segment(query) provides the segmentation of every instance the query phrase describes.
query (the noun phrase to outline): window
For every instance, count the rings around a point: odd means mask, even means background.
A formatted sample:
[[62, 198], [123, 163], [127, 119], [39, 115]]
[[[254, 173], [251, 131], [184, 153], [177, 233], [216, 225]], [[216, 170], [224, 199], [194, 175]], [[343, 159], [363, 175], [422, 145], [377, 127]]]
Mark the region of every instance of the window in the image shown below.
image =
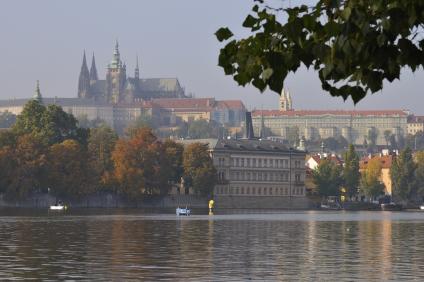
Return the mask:
[[241, 187], [241, 194], [244, 194], [244, 187]]
[[288, 168], [288, 160], [284, 160], [284, 168]]
[[258, 189], [258, 195], [261, 195], [261, 191], [262, 193], [260, 186]]
[[267, 189], [268, 188], [264, 187], [264, 195], [267, 195]]
[[236, 180], [240, 180], [240, 172], [236, 172]]
[[250, 172], [248, 172], [246, 173], [247, 177], [246, 177], [249, 182], [251, 179], [251, 177]]
[[240, 159], [236, 158], [236, 167], [240, 166], [239, 165], [239, 160]]
[[272, 167], [274, 167], [274, 161], [272, 158], [269, 162], [269, 166]]
[[254, 187], [252, 187], [252, 194], [255, 195], [256, 193], [256, 188]]
[[273, 190], [271, 186], [269, 189], [269, 195], [272, 195], [273, 193], [273, 191], [271, 190]]
[[250, 194], [250, 187], [247, 187], [246, 191], [247, 189], [246, 194]]
[[252, 175], [252, 180], [256, 181], [257, 180], [257, 176], [256, 172], [253, 172]]
[[256, 167], [256, 159], [254, 159], [256, 158], [252, 159], [252, 164], [253, 162], [252, 166], [255, 167]]
[[241, 167], [244, 167], [244, 158], [241, 158]]
[[268, 175], [265, 171], [264, 176], [264, 181], [268, 181]]
[[266, 159], [264, 159], [263, 163], [263, 167], [267, 167], [268, 163], [268, 160]]
[[296, 173], [295, 176], [295, 180], [296, 182], [300, 182], [300, 174]]
[[239, 187], [236, 187], [236, 189], [235, 194], [239, 194]]
[[262, 167], [262, 159], [258, 159], [258, 167]]
[[246, 166], [249, 167], [250, 167], [250, 160], [248, 157], [246, 160]]
[[300, 168], [300, 161], [296, 160], [295, 163], [295, 168]]

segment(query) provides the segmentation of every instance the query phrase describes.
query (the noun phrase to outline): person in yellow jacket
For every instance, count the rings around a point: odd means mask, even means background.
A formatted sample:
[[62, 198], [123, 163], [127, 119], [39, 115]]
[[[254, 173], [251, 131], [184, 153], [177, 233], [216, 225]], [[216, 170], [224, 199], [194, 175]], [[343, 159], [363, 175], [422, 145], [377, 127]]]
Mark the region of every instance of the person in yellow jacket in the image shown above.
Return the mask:
[[212, 198], [209, 202], [209, 213], [212, 214], [213, 213], [214, 201]]

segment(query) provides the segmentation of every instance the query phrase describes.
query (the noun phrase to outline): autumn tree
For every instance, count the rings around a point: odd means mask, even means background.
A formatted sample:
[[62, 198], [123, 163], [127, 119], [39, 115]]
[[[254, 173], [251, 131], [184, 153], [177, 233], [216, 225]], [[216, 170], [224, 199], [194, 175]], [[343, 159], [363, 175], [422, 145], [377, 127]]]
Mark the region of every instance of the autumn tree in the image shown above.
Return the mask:
[[340, 196], [340, 188], [342, 184], [341, 172], [341, 168], [336, 164], [330, 160], [323, 159], [316, 168], [312, 171], [313, 181], [317, 188], [318, 192], [321, 196]]
[[348, 196], [350, 197], [354, 196], [358, 193], [358, 189], [360, 177], [359, 166], [359, 158], [355, 150], [354, 146], [350, 143], [348, 150], [344, 154], [344, 162], [345, 164], [343, 168], [343, 178], [344, 186], [346, 187]]
[[114, 165], [114, 176], [119, 184], [120, 192], [131, 197], [138, 197], [144, 194], [149, 194], [160, 193], [165, 194], [169, 188], [170, 170], [168, 161], [165, 152], [165, 148], [161, 142], [157, 140], [151, 129], [147, 128], [143, 128], [135, 130], [130, 139], [119, 139], [112, 154], [112, 158]]
[[231, 75], [240, 86], [251, 83], [262, 92], [268, 87], [277, 93], [281, 93], [285, 79], [290, 72], [296, 72], [302, 66], [316, 70], [323, 89], [332, 95], [346, 99], [350, 97], [356, 103], [368, 94], [381, 91], [384, 81], [391, 82], [399, 78], [402, 68], [408, 68], [415, 72], [424, 62], [424, 38], [420, 35], [424, 21], [424, 1], [384, 0], [367, 1], [357, 0], [334, 1], [322, 0], [311, 6], [303, 5], [284, 8], [274, 8], [264, 0], [256, 0], [251, 12], [244, 20], [243, 26], [251, 31], [251, 35], [245, 38], [235, 39], [232, 32], [227, 28], [221, 28], [216, 33], [218, 41], [228, 41], [219, 53], [219, 64], [224, 70], [226, 75]]
[[175, 142], [169, 139], [167, 139], [163, 144], [166, 156], [168, 160], [170, 169], [170, 176], [169, 180], [173, 182], [174, 183], [178, 183], [183, 175], [184, 171], [183, 164], [183, 155], [184, 149], [183, 145]]
[[12, 130], [3, 130], [5, 131], [0, 131], [0, 148], [2, 148], [6, 146], [12, 146], [12, 147], [16, 144], [18, 136], [19, 135], [15, 134]]
[[70, 196], [79, 197], [92, 193], [94, 191], [95, 185], [92, 172], [92, 168], [87, 160], [87, 153], [76, 140], [66, 140], [61, 143], [53, 144], [50, 148], [48, 154], [48, 173], [47, 177], [48, 181], [48, 186], [52, 194], [58, 197]]
[[189, 145], [185, 148], [183, 156], [184, 176], [185, 184], [189, 187], [193, 187], [194, 193], [202, 195], [210, 195], [213, 191], [213, 189], [217, 181], [217, 173], [215, 168], [213, 165], [212, 159], [209, 153], [209, 149], [207, 144], [195, 143]]
[[0, 147], [0, 194], [7, 192], [12, 183], [14, 174], [17, 167], [14, 151], [13, 147], [7, 146], [4, 146]]
[[104, 125], [97, 128], [91, 128], [90, 130], [87, 149], [90, 166], [92, 167], [94, 173], [93, 178], [96, 178], [99, 188], [110, 190], [113, 190], [112, 185], [113, 182], [111, 178], [112, 177], [113, 169], [112, 153], [114, 149], [116, 143], [118, 139], [117, 134], [109, 127]]
[[362, 173], [360, 184], [360, 189], [363, 194], [368, 197], [372, 199], [380, 195], [384, 194], [384, 184], [381, 183], [380, 180], [382, 166], [378, 158], [372, 158], [368, 163], [366, 169]]
[[392, 164], [391, 171], [390, 171], [392, 183], [393, 196], [405, 202], [412, 199], [416, 196], [416, 186], [415, 173], [416, 165], [413, 160], [411, 149], [407, 148], [405, 150], [401, 151], [400, 155], [395, 158]]
[[424, 151], [420, 151], [416, 153], [415, 158], [416, 168], [414, 173], [418, 192], [422, 199], [424, 196]]
[[[13, 150], [14, 151], [7, 151], [3, 157], [10, 157], [9, 163], [3, 163], [5, 166], [6, 173], [4, 181], [8, 183], [6, 190], [6, 196], [10, 198], [17, 198], [22, 199], [34, 192], [40, 191], [44, 188], [46, 159], [46, 149], [43, 142], [40, 137], [30, 134], [24, 134], [17, 139], [17, 143]], [[12, 152], [13, 156], [9, 156]]]

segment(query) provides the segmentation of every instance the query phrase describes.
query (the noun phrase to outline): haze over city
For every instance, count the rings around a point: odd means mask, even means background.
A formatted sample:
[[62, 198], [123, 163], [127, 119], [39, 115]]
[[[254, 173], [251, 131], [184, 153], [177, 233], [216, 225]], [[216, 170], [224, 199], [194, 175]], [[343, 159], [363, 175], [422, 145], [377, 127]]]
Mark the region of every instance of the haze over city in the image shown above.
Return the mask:
[[[116, 38], [119, 40], [121, 55], [127, 65], [128, 73], [132, 74], [137, 54], [140, 60], [140, 78], [158, 77], [177, 77], [188, 93], [192, 93], [197, 97], [214, 97], [218, 99], [241, 99], [248, 109], [259, 108], [278, 108], [278, 95], [268, 90], [262, 94], [251, 86], [243, 88], [239, 86], [217, 66], [218, 53], [222, 46], [214, 36], [215, 31], [222, 26], [228, 26], [238, 36], [246, 36], [248, 31], [240, 26], [252, 6], [252, 2], [243, 0], [231, 1], [220, 0], [212, 1], [127, 1], [122, 3], [117, 1], [41, 1], [8, 1], [3, 3], [0, 13], [0, 33], [3, 41], [0, 47], [3, 68], [0, 69], [0, 81], [2, 88], [0, 99], [31, 97], [34, 91], [35, 81], [40, 79], [42, 94], [47, 97], [76, 97], [78, 77], [84, 49], [89, 57], [95, 53], [100, 78], [104, 77], [106, 65], [110, 62]], [[405, 69], [400, 80], [390, 84], [386, 83], [382, 92], [367, 97], [356, 106], [357, 109], [407, 109], [417, 114], [424, 114], [422, 107], [421, 86], [424, 76], [421, 69], [414, 74]], [[290, 75], [285, 84], [292, 94], [294, 109], [353, 109], [353, 102], [349, 99], [346, 103], [340, 98], [333, 98], [322, 90], [315, 72], [303, 70], [294, 75]]]

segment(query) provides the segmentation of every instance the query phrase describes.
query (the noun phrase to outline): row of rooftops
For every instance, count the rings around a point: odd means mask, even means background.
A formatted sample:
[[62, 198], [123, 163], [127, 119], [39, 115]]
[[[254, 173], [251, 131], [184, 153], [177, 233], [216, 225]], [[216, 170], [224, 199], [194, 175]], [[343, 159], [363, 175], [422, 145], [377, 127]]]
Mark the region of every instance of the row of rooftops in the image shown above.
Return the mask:
[[210, 149], [216, 151], [228, 151], [251, 152], [256, 152], [279, 153], [287, 153], [292, 152], [293, 154], [300, 153], [304, 154], [306, 152], [296, 149], [290, 148], [281, 143], [269, 140], [255, 139], [230, 139], [190, 139], [180, 140], [181, 143], [185, 144], [198, 143], [207, 144]]
[[256, 110], [252, 112], [252, 117], [258, 117], [262, 116], [267, 117], [280, 117], [285, 116], [289, 117], [304, 116], [322, 116], [326, 115], [333, 116], [392, 116], [407, 117], [408, 114], [403, 110], [293, 110], [289, 111], [271, 110]]
[[[145, 101], [143, 100], [135, 101], [128, 104], [121, 103], [114, 106], [121, 107], [154, 108], [160, 108], [180, 110], [197, 110], [210, 111], [214, 109], [220, 109], [245, 110], [244, 104], [239, 100], [228, 100], [218, 101], [213, 98], [159, 98]], [[105, 101], [82, 98], [42, 98], [45, 104], [57, 104], [63, 106], [112, 106]], [[0, 107], [5, 107], [22, 106], [31, 99], [25, 98], [27, 99], [20, 99], [0, 100]]]

